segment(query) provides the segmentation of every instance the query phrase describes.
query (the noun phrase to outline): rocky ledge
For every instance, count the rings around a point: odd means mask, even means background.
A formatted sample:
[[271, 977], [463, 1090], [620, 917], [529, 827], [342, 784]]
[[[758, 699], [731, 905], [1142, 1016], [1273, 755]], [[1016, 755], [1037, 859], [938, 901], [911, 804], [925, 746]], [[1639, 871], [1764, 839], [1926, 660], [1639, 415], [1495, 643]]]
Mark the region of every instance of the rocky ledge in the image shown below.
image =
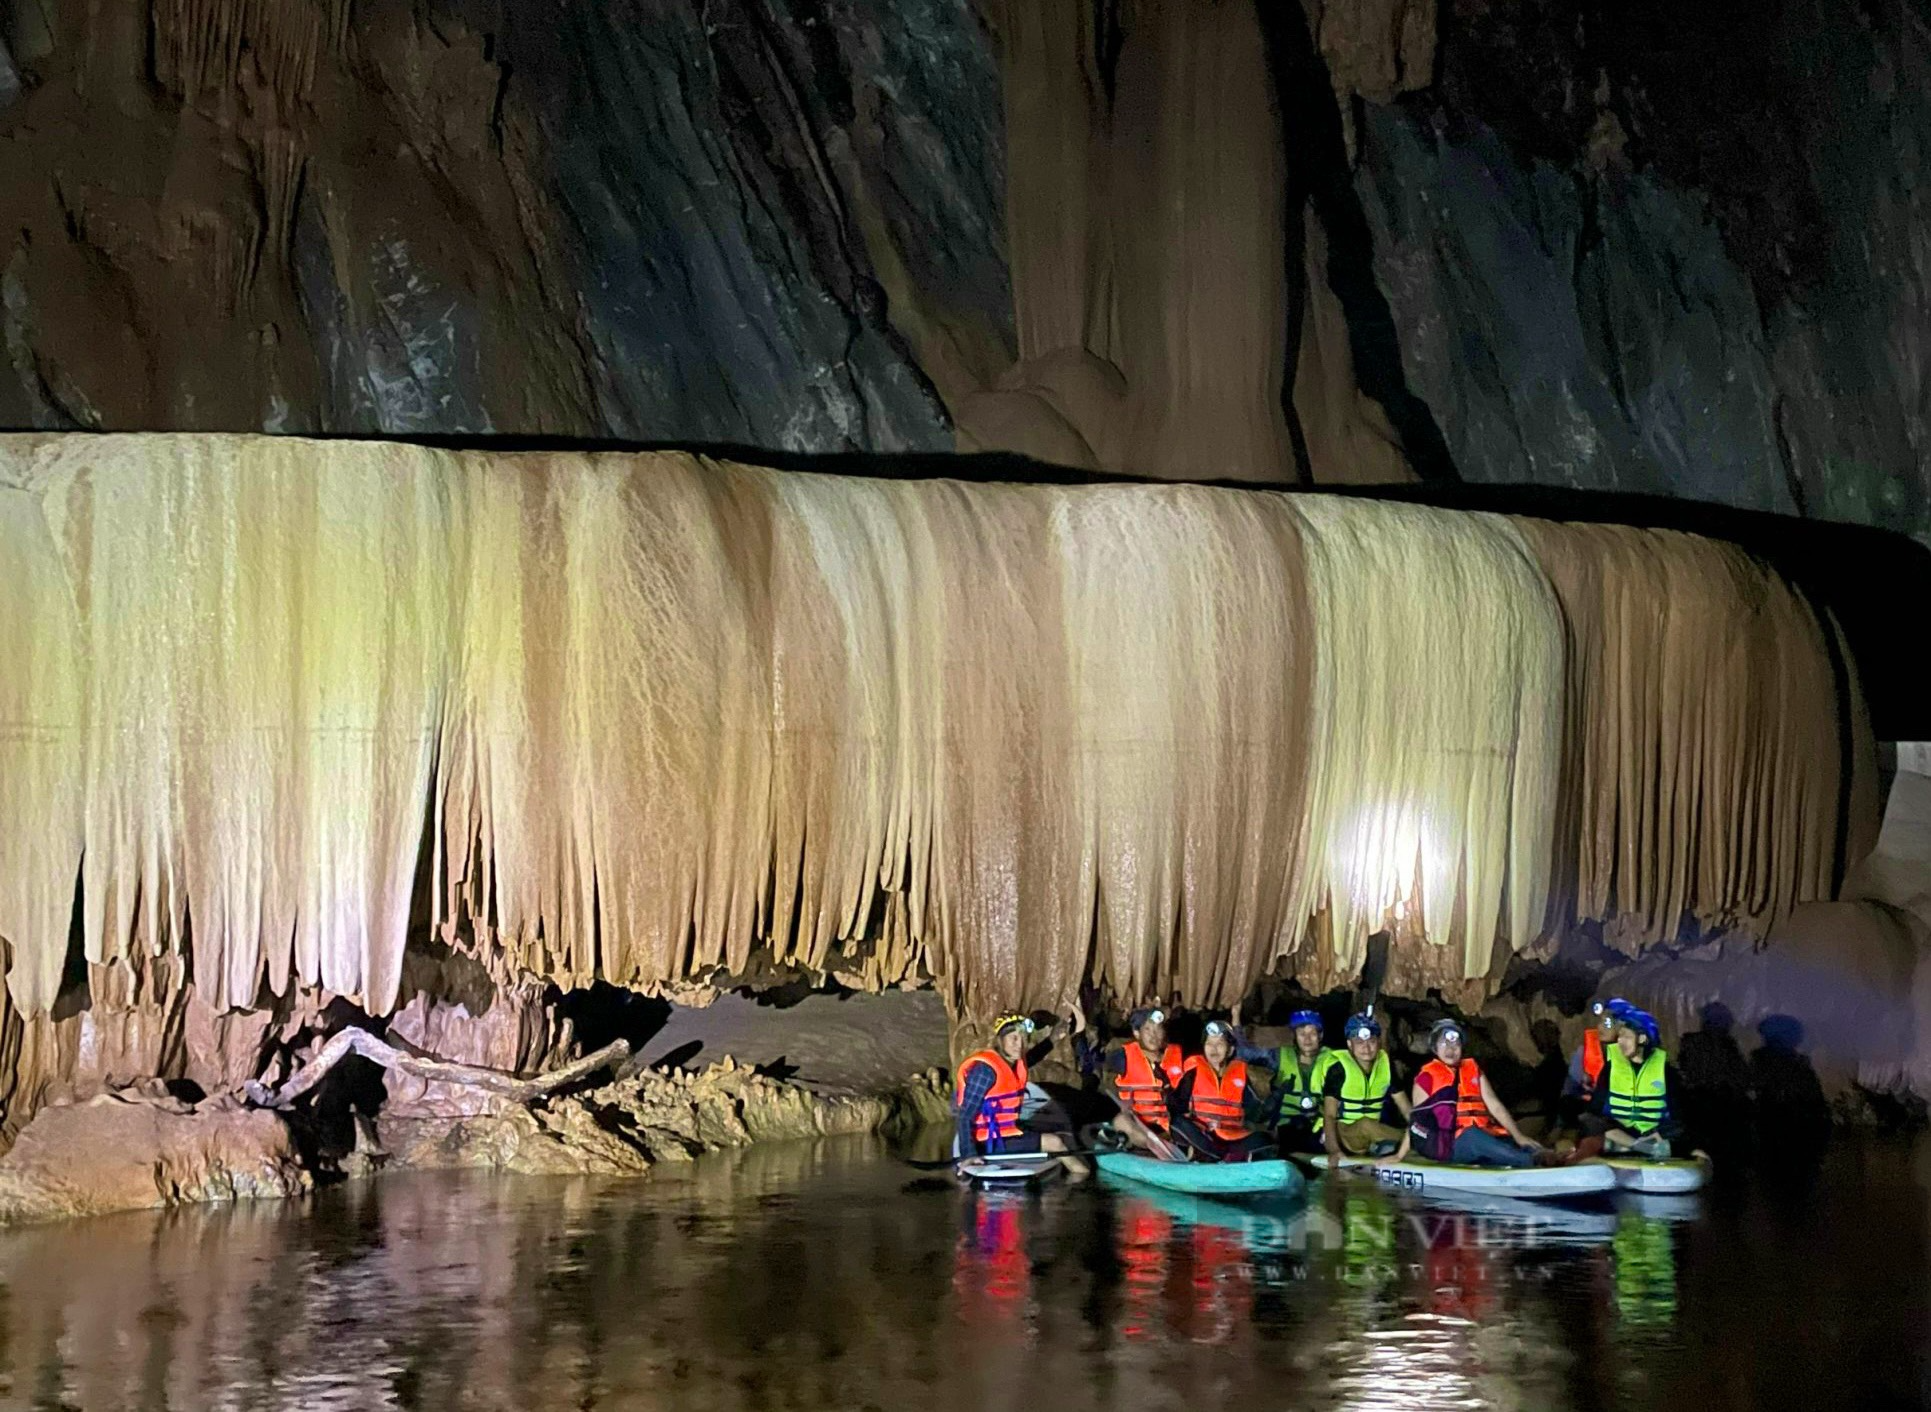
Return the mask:
[[355, 1119], [353, 1145], [345, 1152], [330, 1151], [325, 1118], [315, 1107], [277, 1108], [270, 1092], [186, 1102], [151, 1082], [38, 1112], [0, 1162], [0, 1223], [27, 1222], [197, 1202], [300, 1195], [321, 1182], [369, 1176], [383, 1167], [479, 1167], [534, 1174], [640, 1174], [660, 1162], [683, 1162], [715, 1150], [771, 1140], [889, 1129], [942, 1119], [946, 1101], [942, 1074], [936, 1068], [879, 1094], [825, 1093], [766, 1074], [727, 1055], [701, 1071], [640, 1069], [595, 1087], [545, 1092], [527, 1100], [492, 1093], [478, 1110], [449, 1115], [424, 1102], [377, 1122]]

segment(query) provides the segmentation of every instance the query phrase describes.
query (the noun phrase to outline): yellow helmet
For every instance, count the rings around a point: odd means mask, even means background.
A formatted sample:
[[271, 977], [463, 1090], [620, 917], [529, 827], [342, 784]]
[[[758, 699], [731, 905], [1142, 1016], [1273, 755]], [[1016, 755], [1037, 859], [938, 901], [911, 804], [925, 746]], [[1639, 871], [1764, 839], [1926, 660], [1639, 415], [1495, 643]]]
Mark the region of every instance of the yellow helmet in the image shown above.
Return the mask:
[[1027, 1035], [1033, 1034], [1037, 1027], [1035, 1022], [1029, 1015], [1022, 1013], [1008, 1013], [998, 1018], [993, 1024], [992, 1033], [995, 1040], [1010, 1028], [1018, 1027]]

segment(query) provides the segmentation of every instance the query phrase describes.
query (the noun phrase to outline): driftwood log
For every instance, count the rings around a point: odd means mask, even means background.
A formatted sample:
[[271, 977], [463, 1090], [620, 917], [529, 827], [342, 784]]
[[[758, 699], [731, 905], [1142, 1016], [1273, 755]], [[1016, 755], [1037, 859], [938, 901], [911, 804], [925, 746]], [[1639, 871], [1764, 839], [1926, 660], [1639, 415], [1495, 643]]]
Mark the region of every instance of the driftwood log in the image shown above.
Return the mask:
[[629, 1043], [621, 1038], [576, 1061], [531, 1078], [520, 1078], [502, 1071], [414, 1054], [393, 1046], [364, 1029], [353, 1027], [338, 1032], [278, 1089], [252, 1080], [243, 1085], [248, 1102], [257, 1106], [285, 1110], [320, 1083], [327, 1073], [353, 1052], [387, 1069], [392, 1069], [420, 1079], [483, 1088], [517, 1102], [528, 1103], [608, 1067], [620, 1064], [631, 1052]]

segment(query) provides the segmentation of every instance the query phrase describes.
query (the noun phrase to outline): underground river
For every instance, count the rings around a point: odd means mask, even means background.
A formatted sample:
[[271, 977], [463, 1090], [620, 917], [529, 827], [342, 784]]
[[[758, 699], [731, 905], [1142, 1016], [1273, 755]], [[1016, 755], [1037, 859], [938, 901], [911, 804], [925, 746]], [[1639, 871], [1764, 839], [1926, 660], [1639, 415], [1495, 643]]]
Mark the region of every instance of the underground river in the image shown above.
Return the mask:
[[834, 1139], [742, 1149], [638, 1181], [401, 1172], [306, 1198], [100, 1218], [0, 1233], [0, 1406], [25, 1408], [334, 1409], [957, 1409], [1899, 1407], [1931, 1404], [1931, 1142], [1845, 1137], [1809, 1172], [1722, 1184], [1702, 1198], [1634, 1198], [1577, 1208], [1457, 1208], [1350, 1183], [1315, 1184], [1304, 1207], [1242, 1209], [1100, 1183], [1027, 1195], [974, 1195], [903, 1165], [876, 1139]]

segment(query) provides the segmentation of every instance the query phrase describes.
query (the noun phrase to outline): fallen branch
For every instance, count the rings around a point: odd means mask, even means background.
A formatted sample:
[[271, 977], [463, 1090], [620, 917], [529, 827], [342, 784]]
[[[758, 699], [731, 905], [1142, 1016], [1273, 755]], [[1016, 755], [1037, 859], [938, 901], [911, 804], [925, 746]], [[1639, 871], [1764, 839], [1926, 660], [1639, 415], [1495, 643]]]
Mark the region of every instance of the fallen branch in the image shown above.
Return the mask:
[[316, 1055], [277, 1090], [253, 1080], [243, 1085], [248, 1102], [261, 1107], [286, 1109], [315, 1086], [350, 1053], [355, 1053], [383, 1067], [425, 1080], [483, 1088], [517, 1102], [528, 1103], [602, 1069], [621, 1063], [630, 1053], [630, 1044], [621, 1038], [574, 1062], [526, 1080], [497, 1070], [413, 1054], [390, 1045], [364, 1029], [352, 1027], [333, 1035]]

